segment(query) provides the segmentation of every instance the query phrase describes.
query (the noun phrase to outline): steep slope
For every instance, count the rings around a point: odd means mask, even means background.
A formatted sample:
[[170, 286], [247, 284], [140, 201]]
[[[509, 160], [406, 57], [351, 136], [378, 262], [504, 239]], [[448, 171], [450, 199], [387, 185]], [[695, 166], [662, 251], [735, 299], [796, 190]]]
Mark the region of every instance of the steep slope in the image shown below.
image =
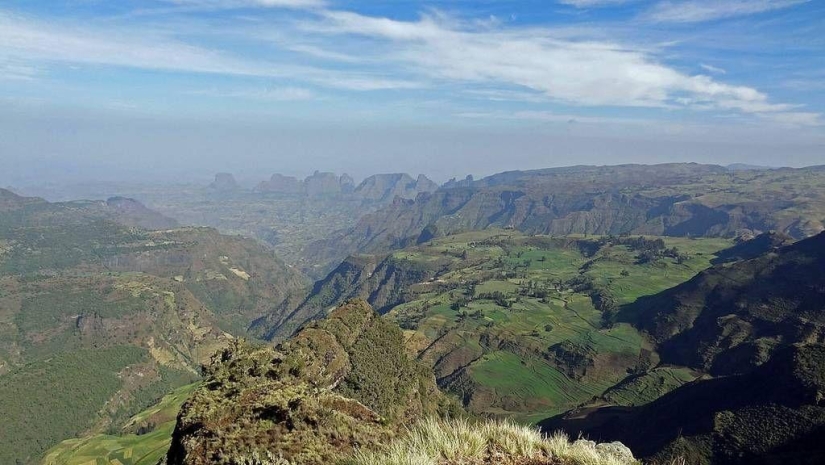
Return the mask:
[[654, 463], [667, 463], [671, 458], [682, 457], [692, 464], [820, 464], [825, 460], [825, 446], [821, 440], [825, 430], [825, 345], [815, 344], [803, 346], [786, 346], [776, 352], [768, 362], [748, 373], [699, 381], [681, 387], [642, 407], [632, 408], [609, 407], [583, 412], [574, 411], [564, 416], [543, 422], [542, 426], [548, 431], [563, 429], [575, 435], [583, 432], [592, 439], [621, 441], [642, 457], [648, 458]]
[[[786, 246], [769, 250], [755, 258], [716, 265], [683, 284], [655, 295], [641, 298], [620, 313], [619, 318], [633, 322], [650, 336], [661, 358], [661, 363], [683, 365], [712, 375], [674, 389], [660, 398], [638, 407], [611, 407], [610, 389], [597, 402], [542, 423], [547, 430], [562, 428], [573, 434], [581, 432], [598, 439], [623, 441], [644, 457], [660, 459], [682, 455], [692, 463], [768, 464], [791, 463], [820, 463], [825, 457], [825, 448], [815, 438], [825, 433], [825, 276], [825, 233]], [[774, 242], [757, 238], [754, 247]]]
[[47, 452], [40, 465], [85, 465], [102, 462], [107, 464], [118, 463], [124, 465], [156, 465], [168, 450], [179, 409], [200, 383], [194, 383], [181, 387], [166, 395], [157, 403], [130, 418], [120, 429], [109, 434], [97, 434], [65, 440]]
[[815, 168], [733, 172], [718, 166], [687, 164], [666, 165], [632, 165], [597, 167], [575, 167], [497, 174], [481, 180], [448, 184], [432, 194], [423, 194], [414, 200], [396, 202], [372, 214], [364, 216], [353, 228], [347, 228], [311, 245], [305, 252], [306, 260], [321, 262], [340, 260], [352, 253], [371, 253], [409, 245], [428, 228], [441, 235], [462, 231], [496, 227], [512, 227], [528, 233], [560, 235], [573, 233], [596, 234], [642, 234], [676, 236], [731, 236], [775, 230], [800, 238], [822, 232], [825, 215], [825, 169]]
[[347, 258], [326, 277], [316, 283], [306, 298], [291, 312], [272, 313], [254, 322], [253, 329], [268, 339], [279, 339], [290, 335], [301, 325], [311, 319], [315, 319], [342, 302], [354, 298], [366, 299], [377, 310], [382, 313], [405, 301], [409, 289], [412, 285], [426, 280], [432, 277], [436, 271], [435, 267], [413, 261], [400, 259], [393, 256], [375, 256], [361, 255]]
[[356, 447], [370, 449], [386, 441], [405, 425], [422, 416], [436, 414], [451, 405], [440, 394], [431, 373], [407, 357], [401, 330], [380, 318], [364, 301], [350, 301], [330, 314], [328, 318], [306, 327], [294, 337], [274, 349], [237, 343], [216, 356], [205, 369], [206, 382], [184, 405], [180, 413], [166, 461], [170, 465], [229, 464], [242, 463], [243, 458], [273, 454], [298, 465], [330, 463], [351, 453]]
[[243, 334], [252, 320], [274, 310], [302, 287], [303, 280], [265, 249], [250, 240], [224, 236], [211, 229], [197, 228], [151, 231], [134, 227], [135, 219], [158, 218], [128, 199], [115, 200], [115, 207], [103, 202], [54, 203], [5, 195], [4, 209], [0, 213], [0, 410], [5, 416], [0, 428], [0, 463], [33, 462], [44, 450], [70, 436], [116, 429], [131, 415], [174, 388], [197, 379], [199, 363], [232, 338], [228, 333]]
[[766, 253], [775, 251], [781, 247], [792, 244], [795, 240], [790, 236], [786, 234], [771, 231], [751, 238], [745, 237], [736, 238], [739, 242], [734, 246], [726, 250], [721, 252], [713, 262], [715, 264], [752, 259], [760, 256]]
[[[439, 386], [458, 396], [471, 412], [489, 415], [511, 415], [521, 420], [541, 419], [582, 403], [627, 377], [628, 371], [643, 372], [658, 359], [636, 329], [626, 323], [612, 324], [612, 315], [620, 306], [688, 280], [709, 265], [714, 253], [733, 244], [729, 240], [637, 237], [569, 237], [527, 236], [516, 231], [487, 229], [443, 237], [386, 255], [360, 255], [350, 257], [324, 279], [317, 282], [306, 300], [284, 319], [266, 318], [257, 321], [270, 337], [283, 338], [306, 321], [319, 318], [346, 298], [365, 298], [378, 310], [407, 330], [409, 349], [434, 370]], [[673, 372], [683, 383], [699, 375], [677, 368]], [[657, 390], [663, 393], [679, 383], [675, 381]]]
[[393, 174], [379, 174], [368, 177], [355, 188], [353, 195], [364, 200], [375, 202], [386, 203], [391, 201], [396, 197], [400, 197], [406, 199], [415, 199], [419, 193], [425, 193], [434, 192], [439, 186], [422, 174], [416, 179], [414, 179], [406, 173], [395, 173]]
[[663, 361], [697, 368], [716, 374], [727, 374], [746, 371], [770, 358], [771, 353], [781, 346], [796, 343], [825, 343], [825, 232], [816, 236], [759, 256], [727, 265], [718, 265], [701, 273], [689, 281], [661, 294], [641, 299], [625, 311], [627, 317], [648, 333], [658, 345]]

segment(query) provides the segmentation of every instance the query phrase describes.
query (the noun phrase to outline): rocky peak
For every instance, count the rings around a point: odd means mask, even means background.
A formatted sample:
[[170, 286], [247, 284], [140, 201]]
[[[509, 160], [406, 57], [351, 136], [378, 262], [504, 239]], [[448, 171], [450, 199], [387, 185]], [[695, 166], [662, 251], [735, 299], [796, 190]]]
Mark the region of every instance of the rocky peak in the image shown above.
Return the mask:
[[240, 187], [234, 177], [231, 173], [222, 172], [216, 174], [213, 182], [209, 184], [208, 188], [223, 192], [238, 190]]

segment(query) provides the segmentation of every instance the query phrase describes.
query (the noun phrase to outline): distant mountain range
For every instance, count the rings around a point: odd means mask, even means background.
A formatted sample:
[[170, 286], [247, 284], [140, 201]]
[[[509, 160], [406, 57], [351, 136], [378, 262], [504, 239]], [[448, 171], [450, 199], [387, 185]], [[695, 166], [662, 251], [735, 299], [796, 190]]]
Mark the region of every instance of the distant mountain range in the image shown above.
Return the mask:
[[345, 174], [338, 177], [333, 173], [316, 172], [303, 180], [279, 174], [273, 174], [270, 180], [261, 182], [255, 189], [256, 192], [265, 193], [290, 194], [302, 194], [310, 197], [343, 195], [366, 201], [384, 203], [392, 201], [396, 196], [407, 199], [413, 199], [420, 193], [435, 191], [439, 186], [422, 174], [416, 180], [406, 173], [378, 174], [370, 176], [356, 186], [352, 178]]
[[733, 237], [777, 230], [799, 239], [825, 230], [825, 168], [821, 167], [734, 171], [716, 165], [670, 164], [666, 165], [627, 165], [596, 167], [587, 166], [506, 172], [475, 181], [470, 177], [463, 182], [450, 182], [435, 192], [422, 194], [413, 200], [399, 200], [361, 218], [355, 226], [337, 231], [307, 247], [303, 254], [305, 261], [317, 263], [337, 263], [352, 253], [368, 253], [398, 248], [451, 233], [495, 227], [508, 227], [532, 234], [640, 234], [705, 237]]
[[[253, 190], [239, 186], [230, 173], [220, 173], [211, 185], [145, 191], [162, 214], [125, 195], [97, 201], [49, 202], [0, 189], [0, 412], [0, 463], [34, 463], [49, 448], [73, 436], [120, 442], [122, 452], [106, 455], [126, 465], [142, 464], [124, 441], [142, 442], [150, 422], [128, 429], [129, 419], [174, 389], [196, 381], [202, 363], [203, 384], [189, 386], [172, 438], [150, 437], [153, 463], [168, 443], [167, 465], [277, 463], [286, 457], [297, 464], [362, 463], [371, 454], [391, 453], [405, 439], [409, 462], [427, 434], [452, 435], [433, 415], [505, 417], [602, 441], [620, 441], [649, 463], [749, 464], [822, 463], [825, 450], [825, 310], [825, 167], [785, 168], [672, 164], [573, 167], [505, 172], [477, 180], [470, 176], [438, 186], [423, 176], [377, 174], [356, 185], [349, 176], [318, 172], [303, 180], [276, 174]], [[634, 462], [625, 446], [550, 439], [542, 446], [509, 429], [514, 441], [535, 452], [587, 446], [593, 463]], [[503, 455], [501, 443], [483, 439], [474, 462], [457, 453], [447, 463], [556, 463], [545, 455]], [[456, 444], [502, 430], [483, 422], [473, 427], [451, 422]], [[268, 242], [264, 243], [180, 224], [210, 224]], [[75, 442], [64, 442], [50, 456], [70, 458]], [[94, 453], [88, 447], [79, 461], [52, 465], [84, 465]], [[269, 246], [288, 252], [292, 267], [281, 261]], [[239, 340], [238, 336], [269, 340], [264, 346]], [[313, 286], [298, 269], [310, 270], [318, 279]], [[167, 433], [173, 414], [163, 414]]]

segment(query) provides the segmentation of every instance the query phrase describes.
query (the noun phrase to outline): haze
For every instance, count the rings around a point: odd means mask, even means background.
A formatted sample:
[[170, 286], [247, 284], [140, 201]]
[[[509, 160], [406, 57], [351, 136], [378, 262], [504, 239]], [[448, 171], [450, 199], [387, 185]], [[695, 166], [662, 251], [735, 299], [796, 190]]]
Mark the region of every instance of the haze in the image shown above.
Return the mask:
[[822, 117], [825, 70], [825, 4], [799, 0], [667, 2], [591, 0], [480, 2], [365, 2], [309, 0], [172, 0], [117, 2], [32, 2], [8, 4], [0, 10], [0, 184], [21, 187], [53, 182], [201, 180], [221, 170], [255, 182], [274, 172], [303, 176], [319, 168], [361, 177], [380, 172], [425, 173], [437, 181], [468, 174], [479, 176], [505, 170], [581, 164], [654, 163], [677, 161], [795, 166], [824, 163], [825, 134]]

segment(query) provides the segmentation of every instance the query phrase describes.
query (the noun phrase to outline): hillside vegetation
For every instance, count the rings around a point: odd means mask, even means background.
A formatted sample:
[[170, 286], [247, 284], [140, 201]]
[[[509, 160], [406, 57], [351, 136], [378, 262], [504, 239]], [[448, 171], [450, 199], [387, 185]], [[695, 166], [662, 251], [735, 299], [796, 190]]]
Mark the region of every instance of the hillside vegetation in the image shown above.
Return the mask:
[[[440, 386], [459, 397], [469, 410], [478, 414], [513, 415], [522, 420], [538, 420], [571, 408], [598, 395], [632, 373], [642, 373], [658, 364], [658, 357], [642, 334], [629, 323], [614, 321], [619, 309], [643, 296], [653, 294], [687, 280], [709, 266], [715, 252], [733, 244], [729, 240], [606, 236], [528, 236], [513, 230], [488, 230], [452, 235], [387, 255], [351, 257], [315, 286], [309, 297], [281, 324], [267, 333], [281, 338], [306, 320], [323, 316], [328, 309], [351, 297], [364, 298], [406, 330], [408, 351], [433, 368]], [[676, 376], [656, 389], [659, 394], [699, 376], [690, 370], [674, 368]], [[653, 391], [637, 392], [648, 401]]]
[[332, 173], [318, 172], [304, 179], [275, 174], [252, 189], [242, 186], [228, 173], [219, 173], [210, 185], [175, 185], [171, 186], [147, 185], [96, 185], [67, 187], [61, 192], [46, 192], [50, 195], [67, 198], [104, 198], [113, 195], [126, 195], [140, 200], [152, 208], [176, 219], [183, 225], [213, 227], [226, 234], [239, 234], [265, 242], [287, 263], [315, 278], [320, 278], [339, 262], [326, 261], [322, 262], [306, 260], [303, 251], [308, 244], [327, 237], [330, 231], [353, 226], [360, 217], [392, 202], [395, 198], [414, 199], [420, 193], [434, 192], [439, 186], [421, 174], [416, 178], [404, 173], [378, 174], [370, 176], [357, 185], [347, 174], [339, 176]]
[[166, 461], [168, 465], [236, 464], [254, 456], [266, 457], [271, 454], [295, 464], [328, 464], [344, 457], [359, 448], [375, 448], [386, 442], [406, 425], [425, 416], [448, 413], [454, 406], [438, 392], [432, 373], [406, 355], [401, 330], [381, 318], [364, 301], [351, 301], [331, 313], [329, 317], [305, 328], [294, 337], [276, 348], [258, 347], [238, 342], [216, 355], [205, 369], [205, 382], [184, 405], [180, 413]]
[[49, 203], [37, 198], [24, 198], [2, 190], [0, 206], [0, 398], [3, 415], [0, 463], [32, 462], [58, 442], [76, 435], [116, 431], [132, 415], [177, 387], [197, 380], [199, 364], [231, 339], [230, 333], [242, 334], [254, 318], [276, 310], [303, 287], [302, 277], [277, 260], [268, 250], [248, 240], [224, 236], [205, 228], [150, 230], [135, 226], [171, 226], [175, 223], [128, 199], [94, 202]]
[[181, 406], [198, 385], [196, 383], [181, 387], [163, 397], [158, 403], [132, 417], [116, 434], [94, 434], [82, 438], [65, 440], [50, 450], [42, 460], [41, 465], [79, 465], [119, 463], [123, 465], [155, 465], [166, 453], [170, 444], [176, 418]]
[[616, 407], [615, 400], [621, 400], [621, 386], [603, 396], [607, 403], [589, 405], [542, 423], [549, 432], [562, 427], [572, 434], [584, 433], [594, 438], [623, 441], [641, 456], [662, 459], [674, 456], [687, 457], [690, 463], [741, 464], [822, 463], [825, 453], [821, 440], [825, 431], [825, 281], [825, 232], [817, 236], [777, 249], [772, 248], [751, 259], [716, 265], [685, 283], [626, 307], [620, 317], [632, 321], [649, 335], [658, 349], [662, 362], [682, 364], [712, 375], [674, 389], [649, 403], [633, 407]]

